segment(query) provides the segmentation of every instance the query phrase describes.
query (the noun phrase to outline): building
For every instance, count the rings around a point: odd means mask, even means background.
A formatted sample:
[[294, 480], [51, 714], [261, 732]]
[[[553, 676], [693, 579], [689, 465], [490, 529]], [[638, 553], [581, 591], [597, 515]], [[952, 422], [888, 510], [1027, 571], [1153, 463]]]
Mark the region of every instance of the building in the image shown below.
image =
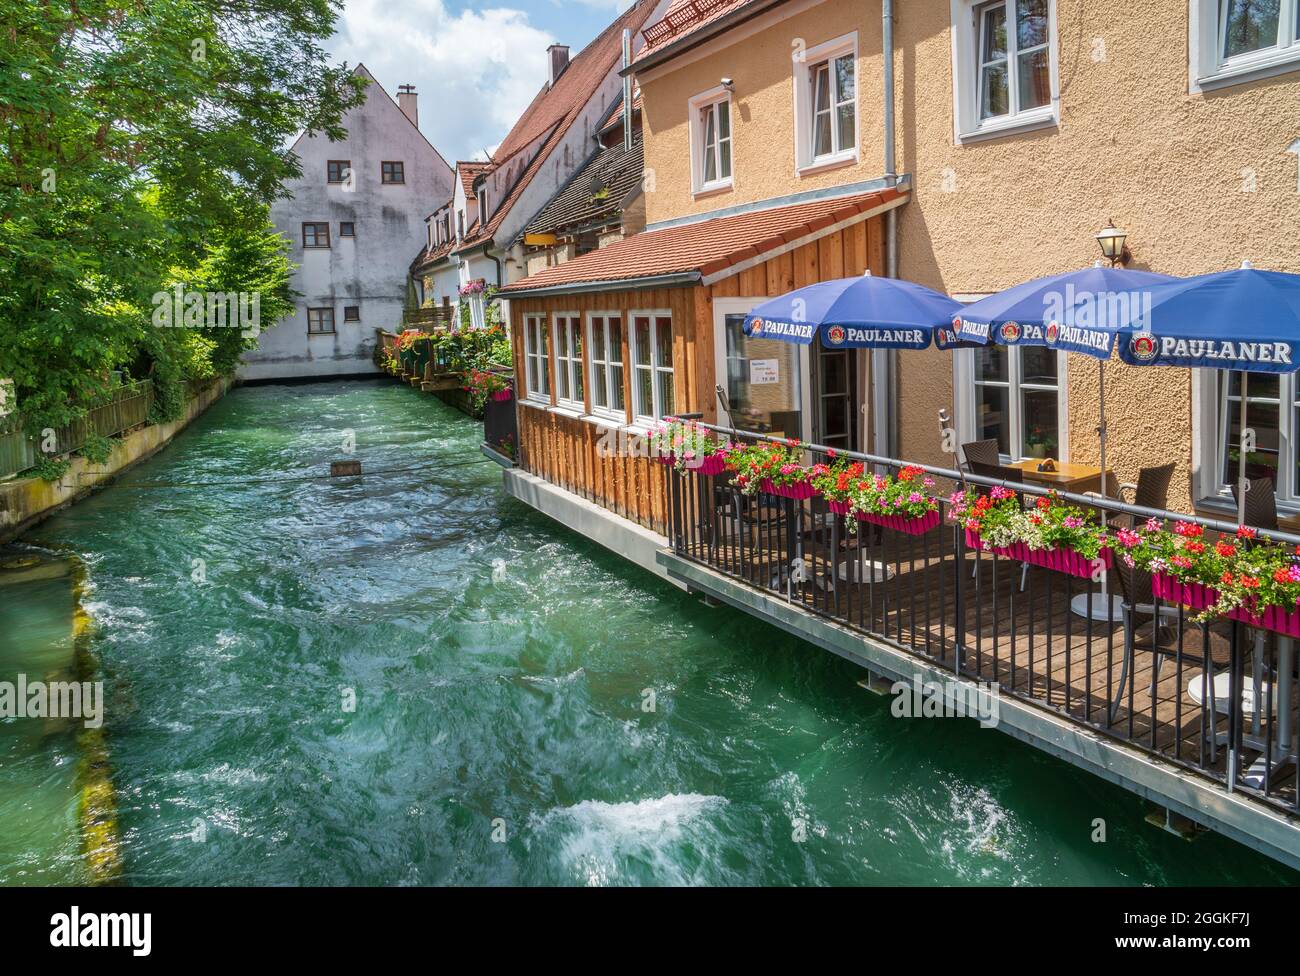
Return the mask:
[[453, 171], [418, 128], [417, 92], [403, 85], [395, 101], [361, 64], [355, 72], [369, 81], [365, 101], [344, 115], [347, 138], [333, 143], [324, 134], [302, 134], [291, 150], [301, 159], [302, 175], [286, 184], [287, 197], [273, 204], [270, 218], [288, 241], [291, 260], [298, 265], [291, 284], [300, 296], [295, 314], [262, 333], [258, 347], [246, 355], [239, 376], [252, 380], [361, 374], [377, 371], [372, 356], [376, 328], [398, 329], [407, 297], [408, 278], [392, 257], [413, 253], [427, 237], [421, 217], [429, 199], [446, 199], [452, 190]]
[[[623, 36], [628, 31], [634, 53], [644, 45], [640, 30], [667, 10], [670, 0], [637, 0], [572, 59], [567, 45], [552, 45], [547, 52], [548, 76], [540, 91], [485, 164], [460, 164], [457, 185], [430, 219], [433, 225], [410, 269], [423, 288], [423, 302], [441, 303], [452, 281], [458, 282], [458, 292], [467, 286], [496, 289], [524, 277], [527, 271], [525, 235], [529, 223], [602, 149], [601, 132], [614, 121], [622, 99]], [[466, 295], [474, 325], [482, 321], [481, 293]], [[447, 216], [454, 239], [450, 247], [434, 243]]]
[[[1093, 361], [1048, 350], [997, 346], [976, 351], [869, 352], [819, 348], [795, 349], [742, 334], [741, 320], [760, 301], [802, 285], [862, 273], [899, 275], [966, 302], [1043, 275], [1085, 268], [1100, 256], [1096, 235], [1111, 221], [1127, 230], [1131, 267], [1179, 275], [1230, 269], [1249, 257], [1257, 267], [1300, 273], [1296, 106], [1300, 105], [1300, 11], [1294, 2], [1159, 0], [1141, 5], [1081, 5], [1052, 0], [927, 0], [879, 5], [846, 0], [679, 0], [641, 31], [644, 42], [631, 68], [642, 94], [647, 229], [636, 236], [534, 272], [507, 287], [519, 379], [520, 468], [506, 473], [507, 488], [520, 498], [676, 583], [762, 617], [861, 663], [876, 675], [934, 674], [998, 682], [1008, 732], [1291, 863], [1300, 862], [1294, 785], [1256, 784], [1246, 799], [1224, 755], [1258, 764], [1256, 754], [1216, 748], [1188, 760], [1188, 724], [1206, 720], [1208, 709], [1192, 701], [1182, 666], [1158, 672], [1129, 701], [1094, 709], [1094, 673], [1108, 687], [1128, 680], [1125, 629], [1092, 625], [1085, 637], [1004, 582], [965, 571], [967, 553], [936, 532], [920, 564], [899, 557], [900, 576], [924, 597], [927, 620], [935, 587], [949, 635], [940, 630], [938, 658], [915, 649], [935, 634], [845, 619], [835, 580], [778, 593], [752, 573], [767, 509], [746, 522], [746, 507], [703, 494], [634, 449], [635, 437], [667, 413], [726, 423], [716, 388], [722, 388], [737, 426], [939, 467], [956, 467], [938, 412], [952, 416], [959, 442], [996, 438], [1004, 460], [1041, 456], [1097, 463], [1098, 369]], [[1225, 481], [1240, 401], [1230, 377], [1211, 372], [1104, 365], [1111, 467], [1118, 481], [1133, 481], [1141, 469], [1175, 461], [1167, 508], [1212, 517], [1232, 509]], [[1251, 461], [1273, 472], [1282, 512], [1300, 513], [1300, 389], [1292, 377], [1251, 382], [1251, 415], [1260, 455]], [[1065, 644], [1065, 681], [1052, 671], [1052, 654], [1034, 672], [1034, 623]], [[980, 584], [1004, 595], [990, 617], [951, 595]], [[777, 534], [777, 543], [799, 548], [818, 537]], [[985, 649], [982, 664], [962, 663], [972, 644]], [[888, 594], [911, 609], [913, 627], [919, 596]], [[805, 517], [787, 508], [779, 525]]]

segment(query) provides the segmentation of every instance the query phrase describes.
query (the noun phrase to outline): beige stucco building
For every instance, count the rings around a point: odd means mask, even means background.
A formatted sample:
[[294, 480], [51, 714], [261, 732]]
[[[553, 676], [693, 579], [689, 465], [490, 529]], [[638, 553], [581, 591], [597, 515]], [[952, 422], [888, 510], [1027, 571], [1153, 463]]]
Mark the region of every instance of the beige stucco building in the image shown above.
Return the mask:
[[[1052, 2], [975, 3], [968, 0], [925, 0], [894, 5], [895, 170], [910, 179], [912, 197], [897, 213], [897, 274], [964, 300], [1030, 279], [1083, 267], [1101, 256], [1094, 235], [1111, 220], [1127, 231], [1135, 267], [1179, 276], [1228, 269], [1249, 258], [1259, 267], [1300, 273], [1300, 159], [1300, 51], [1295, 4], [1280, 3], [1276, 35], [1238, 19], [1224, 50], [1217, 2], [1159, 0], [1141, 5]], [[705, 4], [714, 20], [678, 31], [638, 59], [637, 77], [643, 92], [646, 167], [658, 177], [646, 199], [649, 226], [868, 184], [883, 178], [885, 151], [881, 4], [836, 0]], [[895, 450], [901, 458], [941, 462], [937, 408], [950, 408], [964, 441], [1000, 429], [1011, 456], [1043, 452], [1032, 430], [1053, 401], [1059, 430], [1053, 454], [1096, 463], [1097, 367], [1091, 360], [1059, 353], [1055, 378], [1043, 361], [1006, 363], [1008, 386], [992, 390], [972, 352], [898, 353]], [[1221, 413], [1217, 377], [1170, 369], [1133, 369], [1115, 361], [1105, 367], [1111, 467], [1127, 481], [1144, 465], [1174, 459], [1180, 464], [1169, 502], [1178, 508], [1218, 493]], [[854, 139], [832, 148], [829, 161], [809, 158], [812, 99], [809, 66], [843, 54], [854, 61]], [[1007, 91], [1007, 112], [980, 121], [981, 25], [1016, 17], [1023, 50], [1007, 57], [1024, 65], [1025, 92]], [[720, 97], [730, 102], [731, 180], [708, 187], [682, 161], [699, 158], [699, 105]], [[1295, 409], [1287, 407], [1259, 443], [1278, 452], [1279, 501], [1298, 500]], [[1289, 379], [1260, 391], [1294, 404], [1297, 393]], [[977, 407], [977, 396], [1008, 408], [991, 421]], [[1252, 404], [1252, 415], [1270, 423], [1270, 403]]]

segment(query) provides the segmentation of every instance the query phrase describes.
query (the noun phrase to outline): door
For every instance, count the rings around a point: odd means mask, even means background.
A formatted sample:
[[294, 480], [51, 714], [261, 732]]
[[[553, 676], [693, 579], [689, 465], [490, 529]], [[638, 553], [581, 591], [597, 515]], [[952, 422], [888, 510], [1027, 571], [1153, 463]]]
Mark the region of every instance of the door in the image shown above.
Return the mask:
[[[718, 299], [714, 300], [717, 381], [726, 394], [731, 410], [731, 423], [739, 429], [807, 440], [810, 435], [812, 409], [806, 398], [810, 387], [807, 376], [809, 360], [804, 347], [777, 340], [747, 337], [743, 331], [743, 321], [748, 310], [765, 299]], [[719, 404], [718, 424], [726, 426], [729, 420]]]
[[815, 380], [816, 415], [812, 439], [817, 443], [841, 450], [858, 450], [858, 366], [856, 352], [846, 349], [824, 347], [818, 338], [817, 344]]

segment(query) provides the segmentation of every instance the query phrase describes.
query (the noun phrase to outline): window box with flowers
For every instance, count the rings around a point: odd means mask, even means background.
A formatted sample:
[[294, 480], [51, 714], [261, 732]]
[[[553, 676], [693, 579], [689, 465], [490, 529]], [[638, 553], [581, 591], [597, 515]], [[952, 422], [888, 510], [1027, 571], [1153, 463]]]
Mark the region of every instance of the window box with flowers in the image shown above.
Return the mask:
[[472, 369], [465, 374], [464, 390], [469, 393], [473, 408], [476, 413], [481, 411], [488, 400], [501, 401], [509, 400], [513, 395], [508, 378], [494, 372]]
[[1157, 598], [1184, 605], [1197, 612], [1197, 623], [1224, 617], [1300, 639], [1300, 551], [1285, 545], [1257, 540], [1254, 528], [1240, 527], [1235, 538], [1220, 538], [1212, 543], [1205, 539], [1202, 525], [1178, 520], [1171, 531], [1153, 517], [1138, 531], [1125, 531], [1116, 535], [1121, 558], [1127, 564], [1151, 573], [1153, 593]]
[[692, 421], [668, 420], [653, 428], [648, 436], [652, 456], [662, 463], [674, 465], [679, 472], [691, 471], [702, 476], [715, 476], [723, 474], [727, 469], [727, 457], [732, 448], [729, 440], [721, 439], [711, 432]]
[[790, 447], [771, 442], [757, 442], [733, 450], [727, 455], [726, 467], [736, 473], [730, 483], [749, 496], [761, 491], [769, 494], [800, 500], [810, 498], [816, 494], [809, 471], [800, 464], [801, 451], [793, 440]]
[[963, 527], [967, 545], [978, 551], [991, 551], [1001, 556], [1086, 579], [1091, 578], [1098, 567], [1109, 570], [1113, 564], [1111, 541], [1091, 511], [1061, 501], [1054, 495], [1040, 496], [1026, 509], [1017, 494], [1002, 486], [995, 486], [985, 495], [970, 489], [958, 491], [951, 496], [949, 518]]
[[936, 483], [920, 467], [906, 466], [900, 470], [897, 476], [871, 475], [852, 483], [850, 488], [847, 513], [856, 521], [879, 525], [912, 535], [921, 535], [938, 526], [941, 521], [938, 499], [930, 493]]

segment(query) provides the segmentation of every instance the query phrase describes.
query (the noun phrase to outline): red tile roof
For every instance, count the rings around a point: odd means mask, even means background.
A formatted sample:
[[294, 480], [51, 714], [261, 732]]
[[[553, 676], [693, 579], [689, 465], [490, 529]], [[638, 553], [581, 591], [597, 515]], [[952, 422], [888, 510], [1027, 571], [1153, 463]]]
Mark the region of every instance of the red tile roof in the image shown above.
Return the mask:
[[461, 181], [466, 198], [470, 200], [474, 200], [474, 193], [473, 184], [476, 177], [491, 168], [492, 163], [481, 161], [458, 161], [456, 165], [458, 175]]
[[907, 196], [905, 191], [890, 189], [727, 216], [635, 235], [560, 265], [546, 268], [503, 289], [508, 294], [562, 286], [637, 279], [694, 272], [707, 276], [790, 243], [839, 222]]
[[642, 30], [645, 46], [637, 56], [638, 61], [671, 43], [678, 41], [725, 15], [760, 0], [675, 0], [662, 19]]
[[541, 168], [603, 81], [619, 62], [622, 52], [622, 32], [625, 27], [636, 33], [642, 27], [656, 6], [655, 0], [638, 0], [570, 61], [553, 86], [544, 87], [493, 154], [492, 169], [499, 168], [538, 139], [546, 136], [545, 142], [533, 157], [480, 234], [465, 239], [457, 250], [467, 250], [491, 241], [494, 234], [527, 185]]

